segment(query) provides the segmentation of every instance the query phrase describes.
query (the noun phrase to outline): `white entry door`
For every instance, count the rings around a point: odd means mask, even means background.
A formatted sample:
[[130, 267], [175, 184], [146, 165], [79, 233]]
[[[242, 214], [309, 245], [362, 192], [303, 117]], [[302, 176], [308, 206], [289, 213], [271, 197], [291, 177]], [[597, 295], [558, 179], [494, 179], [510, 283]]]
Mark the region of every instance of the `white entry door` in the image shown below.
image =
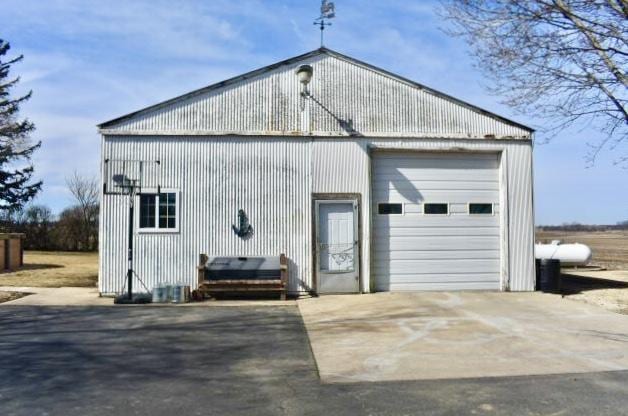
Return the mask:
[[316, 218], [317, 227], [316, 234], [317, 240], [316, 249], [318, 288], [318, 293], [354, 293], [359, 291], [359, 273], [358, 266], [359, 262], [357, 228], [357, 201], [350, 201], [318, 200], [316, 204]]

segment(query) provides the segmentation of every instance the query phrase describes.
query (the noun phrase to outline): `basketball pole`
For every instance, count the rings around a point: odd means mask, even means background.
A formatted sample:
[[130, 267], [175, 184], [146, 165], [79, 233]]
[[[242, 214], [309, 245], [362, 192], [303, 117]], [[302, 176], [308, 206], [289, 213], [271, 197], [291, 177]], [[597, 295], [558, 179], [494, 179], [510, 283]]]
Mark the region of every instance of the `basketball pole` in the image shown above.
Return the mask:
[[132, 291], [133, 269], [133, 230], [134, 208], [134, 192], [131, 192], [130, 196], [129, 211], [128, 241], [128, 267], [127, 274], [128, 294], [128, 298], [130, 302], [133, 298]]
[[[133, 268], [134, 254], [134, 223], [135, 199], [138, 195], [142, 195], [142, 184], [141, 180], [144, 174], [143, 171], [145, 161], [139, 160], [119, 160], [105, 159], [105, 164], [104, 173], [106, 179], [103, 188], [103, 193], [111, 195], [125, 195], [129, 197], [128, 208], [128, 234], [126, 283], [127, 289], [127, 293], [122, 292], [114, 298], [114, 304], [142, 304], [151, 302], [151, 292], [142, 281]], [[134, 296], [133, 289], [133, 277], [136, 276], [139, 282], [147, 291], [146, 295], [139, 293]], [[113, 182], [113, 188], [107, 187], [110, 175]], [[120, 165], [122, 170], [118, 173], [112, 170]], [[157, 161], [147, 161], [159, 166], [161, 162]], [[157, 196], [161, 192], [159, 183], [157, 186]], [[131, 178], [128, 177], [129, 171], [136, 176]], [[138, 166], [138, 171], [133, 171], [132, 166]], [[110, 162], [118, 162], [118, 166], [114, 163], [110, 165]], [[127, 172], [127, 164], [131, 166]]]

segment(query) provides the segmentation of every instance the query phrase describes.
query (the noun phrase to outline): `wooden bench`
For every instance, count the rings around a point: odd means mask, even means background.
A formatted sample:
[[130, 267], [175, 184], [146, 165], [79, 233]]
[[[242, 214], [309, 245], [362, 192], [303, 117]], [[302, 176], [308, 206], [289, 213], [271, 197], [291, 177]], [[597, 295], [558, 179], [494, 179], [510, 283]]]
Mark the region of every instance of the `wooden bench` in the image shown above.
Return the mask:
[[199, 258], [198, 273], [198, 292], [203, 295], [213, 295], [221, 293], [256, 292], [278, 292], [281, 300], [285, 300], [288, 283], [288, 264], [287, 257], [283, 254], [278, 256], [262, 257], [209, 257], [202, 253]]

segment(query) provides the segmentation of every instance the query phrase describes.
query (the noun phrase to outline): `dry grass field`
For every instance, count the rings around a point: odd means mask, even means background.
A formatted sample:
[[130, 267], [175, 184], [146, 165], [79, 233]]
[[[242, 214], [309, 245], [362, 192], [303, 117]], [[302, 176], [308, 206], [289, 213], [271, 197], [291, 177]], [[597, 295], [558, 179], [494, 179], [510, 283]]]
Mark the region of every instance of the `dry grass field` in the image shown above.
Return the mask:
[[549, 231], [536, 231], [536, 242], [549, 242], [556, 239], [561, 240], [566, 243], [574, 243], [576, 242], [588, 245], [591, 249], [593, 254], [592, 264], [604, 267], [610, 270], [628, 270], [628, 231], [583, 232]]
[[575, 270], [563, 270], [563, 295], [571, 299], [594, 304], [617, 313], [628, 314], [628, 284], [625, 277], [626, 272], [622, 272], [618, 270], [628, 270], [628, 231], [582, 232], [550, 231], [536, 231], [536, 242], [549, 242], [553, 240], [560, 240], [566, 243], [580, 243], [588, 245], [592, 251], [592, 265], [600, 266], [612, 271], [610, 272], [579, 272]]
[[43, 252], [31, 251], [26, 251], [24, 255], [24, 267], [18, 271], [5, 273], [0, 273], [0, 286], [48, 287], [64, 287], [68, 286], [81, 287], [93, 287], [97, 285], [98, 271], [98, 253]]

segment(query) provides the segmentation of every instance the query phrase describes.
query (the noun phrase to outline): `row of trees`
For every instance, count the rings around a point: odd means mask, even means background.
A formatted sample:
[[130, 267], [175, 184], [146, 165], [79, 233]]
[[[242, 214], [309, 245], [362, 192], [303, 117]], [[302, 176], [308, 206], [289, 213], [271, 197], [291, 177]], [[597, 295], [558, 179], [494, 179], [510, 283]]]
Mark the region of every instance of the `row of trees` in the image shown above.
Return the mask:
[[76, 173], [66, 180], [67, 186], [73, 197], [73, 204], [64, 210], [57, 216], [53, 215], [51, 209], [43, 205], [29, 205], [21, 209], [5, 211], [0, 221], [2, 229], [6, 231], [25, 233], [25, 249], [42, 250], [92, 251], [98, 249], [99, 186], [96, 178], [83, 177]]
[[538, 230], [543, 231], [574, 231], [595, 232], [599, 231], [600, 232], [616, 230], [628, 230], [628, 220], [622, 221], [614, 225], [601, 225], [583, 224], [576, 222], [569, 223], [565, 223], [561, 225], [542, 225], [537, 227]]

